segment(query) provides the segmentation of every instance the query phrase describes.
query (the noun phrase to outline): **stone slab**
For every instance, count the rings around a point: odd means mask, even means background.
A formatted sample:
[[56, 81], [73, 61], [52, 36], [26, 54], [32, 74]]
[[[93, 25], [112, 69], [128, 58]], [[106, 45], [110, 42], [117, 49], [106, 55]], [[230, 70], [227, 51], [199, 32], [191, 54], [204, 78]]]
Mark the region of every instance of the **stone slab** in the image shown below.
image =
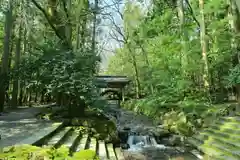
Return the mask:
[[27, 144], [33, 144], [42, 138], [45, 137], [56, 130], [56, 129], [62, 125], [62, 123], [55, 123], [47, 127], [42, 129], [41, 131], [36, 133], [30, 137], [25, 139], [24, 140], [17, 143], [16, 144], [16, 145]]

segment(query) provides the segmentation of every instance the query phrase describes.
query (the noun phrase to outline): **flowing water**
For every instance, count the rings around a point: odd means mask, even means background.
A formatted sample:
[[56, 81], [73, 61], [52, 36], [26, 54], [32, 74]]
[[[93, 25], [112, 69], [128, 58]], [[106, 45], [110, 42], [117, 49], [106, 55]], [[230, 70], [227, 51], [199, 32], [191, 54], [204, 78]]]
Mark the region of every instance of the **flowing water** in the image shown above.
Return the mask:
[[[136, 159], [141, 160], [169, 160], [173, 159], [178, 160], [197, 160], [197, 158], [189, 153], [182, 153], [174, 148], [172, 147], [166, 146], [162, 144], [158, 144], [155, 139], [154, 137], [147, 135], [129, 135], [127, 143], [128, 143], [129, 147], [126, 152], [127, 152], [128, 157], [130, 154], [130, 159], [134, 160], [132, 159], [135, 157], [131, 157], [131, 154], [135, 156]], [[137, 154], [138, 152], [138, 156]]]
[[128, 151], [141, 151], [145, 148], [150, 147], [155, 147], [161, 149], [165, 149], [166, 147], [166, 146], [158, 144], [153, 136], [145, 135], [144, 136], [140, 135], [129, 135], [127, 143], [128, 143], [129, 147]]
[[181, 151], [184, 150], [180, 145], [178, 146], [166, 146], [160, 142], [157, 142], [156, 138], [152, 135], [150, 131], [156, 127], [151, 119], [143, 115], [136, 115], [134, 112], [125, 110], [118, 107], [118, 106], [111, 103], [110, 105], [109, 105], [111, 109], [108, 113], [112, 114], [114, 113], [113, 117], [118, 117], [116, 118], [118, 130], [127, 130], [128, 134], [127, 139], [125, 143], [126, 143], [128, 147], [124, 150], [125, 154], [125, 158], [128, 160], [198, 160], [198, 158], [187, 152]]

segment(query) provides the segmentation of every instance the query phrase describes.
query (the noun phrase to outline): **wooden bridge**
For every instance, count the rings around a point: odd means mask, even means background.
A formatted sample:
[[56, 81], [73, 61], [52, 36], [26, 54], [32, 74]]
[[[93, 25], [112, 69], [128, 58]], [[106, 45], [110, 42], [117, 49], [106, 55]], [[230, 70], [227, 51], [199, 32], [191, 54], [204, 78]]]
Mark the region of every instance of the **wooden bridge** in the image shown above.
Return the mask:
[[98, 88], [100, 88], [101, 95], [103, 95], [111, 92], [112, 93], [117, 95], [119, 99], [120, 100], [124, 101], [125, 97], [124, 96], [124, 90], [125, 86], [129, 84], [131, 80], [126, 76], [115, 76], [103, 75], [99, 75], [101, 76], [96, 76], [95, 83]]

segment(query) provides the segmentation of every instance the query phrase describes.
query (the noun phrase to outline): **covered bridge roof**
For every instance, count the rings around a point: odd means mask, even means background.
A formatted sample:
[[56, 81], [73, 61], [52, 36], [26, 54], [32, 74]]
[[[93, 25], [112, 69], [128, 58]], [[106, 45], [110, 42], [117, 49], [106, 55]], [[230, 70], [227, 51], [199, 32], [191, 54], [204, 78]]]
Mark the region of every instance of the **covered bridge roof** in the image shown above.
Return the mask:
[[121, 88], [128, 84], [130, 81], [130, 79], [126, 76], [113, 76], [104, 75], [100, 76], [96, 76], [96, 78], [95, 82], [98, 87], [107, 88]]

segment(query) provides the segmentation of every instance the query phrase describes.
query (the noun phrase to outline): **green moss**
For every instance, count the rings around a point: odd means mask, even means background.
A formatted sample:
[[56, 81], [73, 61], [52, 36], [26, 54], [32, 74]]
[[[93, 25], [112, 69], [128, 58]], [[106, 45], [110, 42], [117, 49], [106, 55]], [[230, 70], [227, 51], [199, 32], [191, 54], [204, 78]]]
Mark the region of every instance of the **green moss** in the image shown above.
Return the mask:
[[47, 159], [45, 160], [52, 159], [57, 160], [69, 158], [68, 156], [69, 152], [69, 149], [65, 147], [60, 147], [59, 149], [49, 148], [42, 148], [34, 146], [28, 145], [21, 145], [19, 146], [13, 146], [5, 148], [3, 150], [0, 154], [0, 159], [4, 159], [15, 160], [15, 159], [20, 160], [33, 159], [38, 160]]
[[2, 153], [0, 153], [0, 159], [13, 159], [17, 158], [19, 160], [24, 160], [32, 156], [37, 157], [43, 157], [48, 156], [48, 153], [49, 149], [44, 149], [37, 147], [29, 145], [23, 145], [19, 146], [13, 146], [5, 148], [4, 148]]
[[95, 151], [91, 150], [83, 150], [74, 154], [73, 157], [68, 156], [69, 154], [69, 149], [66, 147], [60, 147], [59, 149], [49, 148], [42, 148], [34, 146], [28, 145], [23, 145], [19, 146], [13, 146], [5, 148], [0, 153], [0, 159], [17, 160], [25, 160], [29, 159], [40, 160], [66, 160], [64, 159], [71, 160], [99, 160], [99, 158], [97, 156]]
[[77, 160], [99, 160], [99, 159], [95, 151], [91, 150], [82, 150], [78, 152], [73, 155], [72, 159]]

